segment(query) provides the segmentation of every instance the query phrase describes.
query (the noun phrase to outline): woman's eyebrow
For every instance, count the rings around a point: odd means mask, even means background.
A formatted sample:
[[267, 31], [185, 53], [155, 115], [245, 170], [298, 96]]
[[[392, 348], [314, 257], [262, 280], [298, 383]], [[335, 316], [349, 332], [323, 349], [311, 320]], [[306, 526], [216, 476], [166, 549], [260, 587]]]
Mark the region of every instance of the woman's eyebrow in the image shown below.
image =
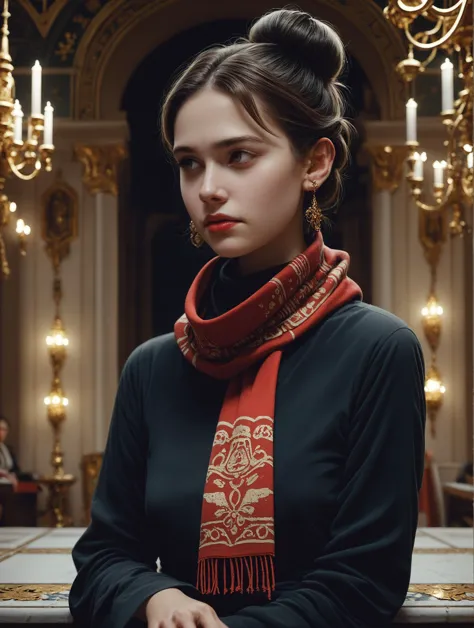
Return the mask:
[[[243, 135], [224, 139], [212, 144], [212, 148], [216, 149], [228, 147], [244, 142], [251, 142], [263, 144], [264, 140], [258, 136], [248, 135]], [[179, 153], [184, 153], [195, 152], [195, 149], [189, 146], [177, 146], [173, 148], [173, 153], [175, 156]]]

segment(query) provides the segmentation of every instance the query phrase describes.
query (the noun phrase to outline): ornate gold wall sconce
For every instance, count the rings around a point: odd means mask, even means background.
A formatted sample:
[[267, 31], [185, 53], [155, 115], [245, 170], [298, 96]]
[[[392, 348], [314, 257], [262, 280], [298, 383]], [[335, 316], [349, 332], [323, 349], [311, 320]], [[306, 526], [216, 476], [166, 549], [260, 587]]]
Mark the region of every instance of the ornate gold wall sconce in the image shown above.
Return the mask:
[[53, 298], [55, 305], [55, 313], [52, 327], [46, 341], [53, 374], [50, 392], [44, 399], [48, 418], [53, 430], [53, 448], [51, 456], [52, 475], [41, 478], [41, 483], [47, 487], [49, 492], [48, 509], [52, 526], [61, 527], [72, 523], [68, 513], [68, 490], [75, 483], [76, 479], [73, 475], [64, 473], [64, 455], [61, 445], [61, 429], [66, 420], [69, 401], [63, 390], [60, 376], [67, 357], [69, 342], [60, 313], [60, 305], [62, 298], [62, 286], [60, 274], [60, 266], [64, 258], [69, 255], [71, 243], [77, 236], [78, 203], [77, 194], [74, 189], [61, 179], [60, 172], [57, 181], [45, 193], [42, 198], [42, 236], [45, 242], [45, 250], [52, 263], [53, 269]]
[[[17, 204], [8, 200], [5, 194], [0, 194], [0, 264], [1, 262], [0, 277], [7, 278], [10, 274], [10, 270], [7, 258], [4, 239], [1, 231], [8, 226], [10, 222], [17, 210]], [[23, 219], [18, 218], [16, 224], [16, 231], [17, 232], [21, 255], [26, 255], [27, 247], [27, 238], [31, 232], [30, 226], [25, 223]]]
[[437, 269], [444, 244], [447, 240], [449, 227], [447, 213], [441, 208], [432, 210], [419, 209], [419, 240], [422, 245], [425, 258], [429, 264], [431, 275], [429, 294], [426, 305], [421, 310], [423, 330], [431, 351], [431, 358], [425, 379], [425, 395], [430, 426], [431, 436], [436, 437], [436, 417], [443, 403], [446, 390], [436, 363], [436, 356], [442, 331], [443, 315], [444, 311], [436, 296]]

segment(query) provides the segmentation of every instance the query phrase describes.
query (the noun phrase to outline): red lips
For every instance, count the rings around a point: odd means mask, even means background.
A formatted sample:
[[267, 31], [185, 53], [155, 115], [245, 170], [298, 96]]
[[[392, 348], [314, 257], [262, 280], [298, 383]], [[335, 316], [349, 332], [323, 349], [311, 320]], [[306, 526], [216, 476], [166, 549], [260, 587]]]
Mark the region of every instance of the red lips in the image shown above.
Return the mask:
[[234, 218], [222, 213], [216, 213], [218, 214], [214, 214], [207, 217], [204, 223], [204, 226], [208, 226], [208, 225], [217, 223], [230, 222], [234, 223], [239, 221]]

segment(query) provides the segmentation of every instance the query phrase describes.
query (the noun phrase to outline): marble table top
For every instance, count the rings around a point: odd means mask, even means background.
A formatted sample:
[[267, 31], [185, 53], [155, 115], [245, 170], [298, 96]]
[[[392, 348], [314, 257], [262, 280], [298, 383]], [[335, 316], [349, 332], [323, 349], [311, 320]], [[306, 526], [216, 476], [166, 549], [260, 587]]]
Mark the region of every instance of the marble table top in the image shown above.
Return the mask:
[[[0, 528], [0, 623], [56, 623], [63, 624], [72, 622], [68, 607], [68, 592], [76, 573], [71, 556], [71, 550], [84, 528], [49, 529], [45, 528]], [[413, 557], [410, 587], [403, 607], [397, 616], [395, 623], [474, 623], [474, 540], [472, 528], [420, 528], [417, 533]]]

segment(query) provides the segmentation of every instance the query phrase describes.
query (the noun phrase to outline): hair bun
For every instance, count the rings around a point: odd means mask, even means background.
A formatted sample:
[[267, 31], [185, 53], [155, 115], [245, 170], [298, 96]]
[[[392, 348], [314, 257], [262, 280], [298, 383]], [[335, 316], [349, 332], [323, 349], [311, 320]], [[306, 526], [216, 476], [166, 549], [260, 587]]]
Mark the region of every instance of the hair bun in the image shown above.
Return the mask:
[[323, 22], [313, 17], [308, 13], [296, 10], [281, 9], [267, 13], [255, 22], [249, 33], [249, 41], [253, 43], [269, 43], [277, 45], [285, 55], [304, 65], [309, 68], [326, 84], [338, 77], [344, 67], [345, 55], [344, 45], [335, 30]]

